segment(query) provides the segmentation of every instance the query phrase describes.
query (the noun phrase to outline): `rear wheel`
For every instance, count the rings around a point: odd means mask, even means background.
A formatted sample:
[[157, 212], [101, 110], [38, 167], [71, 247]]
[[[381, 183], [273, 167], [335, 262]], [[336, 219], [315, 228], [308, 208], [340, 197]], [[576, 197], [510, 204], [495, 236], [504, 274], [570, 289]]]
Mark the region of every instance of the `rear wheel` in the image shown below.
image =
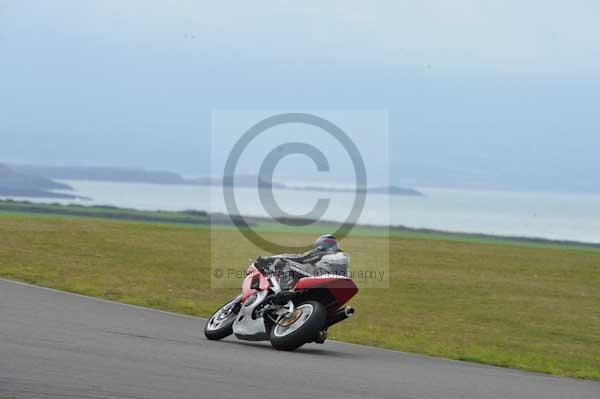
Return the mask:
[[240, 308], [240, 299], [239, 297], [224, 305], [207, 321], [204, 331], [205, 335], [209, 340], [219, 340], [225, 338], [233, 333], [233, 325], [236, 316]]
[[291, 315], [282, 319], [272, 327], [270, 334], [270, 340], [272, 345], [275, 349], [288, 351], [295, 350], [306, 343], [314, 341], [317, 336], [325, 325], [326, 319], [326, 309], [322, 304], [316, 301], [306, 301], [297, 305]]

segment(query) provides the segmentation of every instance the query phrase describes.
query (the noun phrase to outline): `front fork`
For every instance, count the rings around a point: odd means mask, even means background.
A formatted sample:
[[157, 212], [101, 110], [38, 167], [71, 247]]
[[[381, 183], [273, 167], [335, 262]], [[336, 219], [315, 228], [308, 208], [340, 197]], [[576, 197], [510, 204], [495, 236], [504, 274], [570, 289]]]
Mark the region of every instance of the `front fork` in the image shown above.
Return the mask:
[[242, 293], [235, 298], [223, 307], [223, 311], [227, 312], [231, 312], [238, 304], [241, 305]]

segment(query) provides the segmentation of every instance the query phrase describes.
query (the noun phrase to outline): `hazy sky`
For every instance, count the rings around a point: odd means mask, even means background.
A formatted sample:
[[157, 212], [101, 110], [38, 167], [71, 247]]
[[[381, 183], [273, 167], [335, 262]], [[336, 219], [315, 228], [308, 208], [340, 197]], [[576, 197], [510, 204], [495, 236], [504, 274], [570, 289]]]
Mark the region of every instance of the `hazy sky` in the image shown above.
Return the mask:
[[366, 146], [391, 148], [391, 179], [398, 184], [467, 186], [600, 192], [598, 152], [600, 141], [600, 3], [596, 1], [348, 1], [206, 2], [194, 1], [104, 0], [0, 1], [0, 161], [63, 165], [138, 166], [172, 170], [192, 176], [210, 173], [210, 110], [389, 110], [391, 144], [367, 141]]

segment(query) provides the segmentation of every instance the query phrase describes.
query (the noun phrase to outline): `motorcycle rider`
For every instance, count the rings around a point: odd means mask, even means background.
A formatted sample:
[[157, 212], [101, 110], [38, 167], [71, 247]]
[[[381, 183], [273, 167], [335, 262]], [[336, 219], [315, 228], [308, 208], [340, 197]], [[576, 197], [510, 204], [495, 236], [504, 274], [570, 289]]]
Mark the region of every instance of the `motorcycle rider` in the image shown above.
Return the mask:
[[259, 257], [256, 262], [260, 266], [272, 266], [279, 278], [279, 281], [282, 291], [278, 297], [286, 297], [285, 293], [290, 291], [296, 278], [296, 275], [292, 268], [295, 264], [303, 265], [309, 267], [299, 267], [303, 270], [313, 275], [333, 274], [347, 277], [350, 260], [348, 255], [342, 251], [338, 240], [332, 235], [322, 235], [314, 242], [313, 249], [303, 254], [285, 254], [268, 257]]

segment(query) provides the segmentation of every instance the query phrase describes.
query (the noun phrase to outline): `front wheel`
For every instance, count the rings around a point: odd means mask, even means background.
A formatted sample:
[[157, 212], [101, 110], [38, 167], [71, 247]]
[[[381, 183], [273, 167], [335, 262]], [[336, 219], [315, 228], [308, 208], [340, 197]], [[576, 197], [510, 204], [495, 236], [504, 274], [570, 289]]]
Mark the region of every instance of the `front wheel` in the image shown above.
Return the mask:
[[233, 325], [236, 316], [239, 311], [241, 296], [229, 302], [223, 306], [212, 315], [205, 325], [204, 332], [205, 336], [210, 340], [219, 340], [225, 338], [233, 333]]
[[305, 344], [314, 340], [325, 325], [326, 321], [326, 309], [322, 304], [316, 301], [306, 301], [297, 305], [291, 315], [282, 319], [272, 327], [270, 334], [270, 342], [275, 349], [289, 351], [294, 350]]

